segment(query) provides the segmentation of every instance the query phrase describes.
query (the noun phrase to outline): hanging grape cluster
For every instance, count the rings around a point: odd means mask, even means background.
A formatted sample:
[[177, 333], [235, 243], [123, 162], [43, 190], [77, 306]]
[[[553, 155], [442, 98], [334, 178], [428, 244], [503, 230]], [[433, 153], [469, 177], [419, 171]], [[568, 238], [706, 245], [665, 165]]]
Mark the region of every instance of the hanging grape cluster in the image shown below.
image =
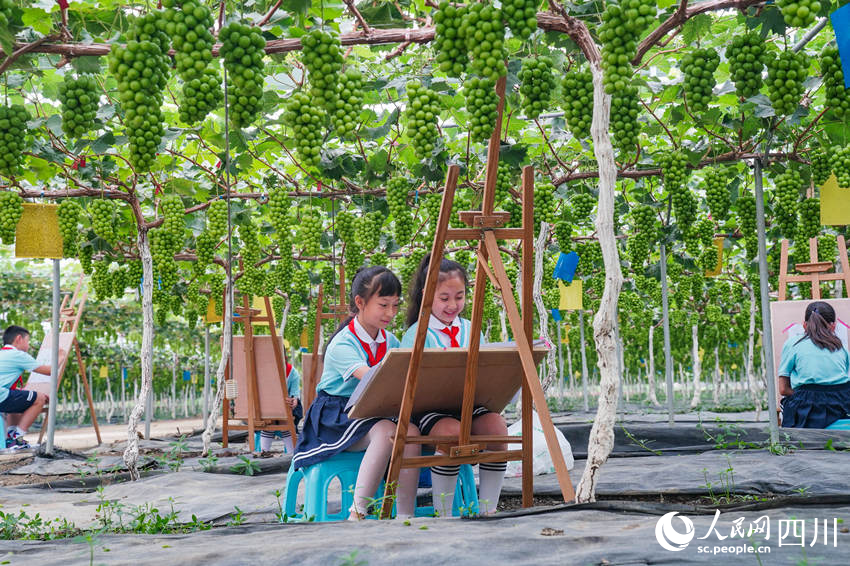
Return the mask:
[[248, 126], [256, 120], [262, 107], [264, 76], [264, 65], [263, 60], [266, 42], [258, 28], [233, 22], [220, 30], [219, 37], [221, 44], [220, 52], [224, 60], [224, 66], [227, 72], [229, 113], [231, 122], [238, 127]]
[[499, 97], [495, 90], [495, 83], [492, 79], [472, 77], [467, 80], [464, 86], [466, 98], [466, 106], [470, 114], [469, 127], [470, 134], [473, 141], [487, 141], [493, 132], [497, 115]]
[[692, 112], [699, 113], [706, 111], [712, 96], [712, 91], [716, 83], [714, 73], [719, 65], [720, 59], [715, 49], [703, 48], [685, 54], [681, 62], [681, 66], [684, 77], [683, 87], [688, 106]]
[[0, 0], [0, 28], [4, 29], [8, 27], [10, 23], [12, 17], [12, 13], [15, 8], [14, 0]]
[[602, 23], [599, 29], [599, 37], [602, 43], [602, 61], [605, 89], [607, 93], [612, 94], [622, 91], [630, 86], [632, 73], [629, 61], [634, 56], [639, 37], [653, 20], [657, 9], [656, 3], [649, 0], [624, 0], [618, 4], [607, 4], [602, 16]]
[[494, 202], [497, 206], [506, 200], [510, 195], [510, 191], [515, 185], [515, 177], [513, 168], [507, 163], [503, 161], [498, 163], [497, 176], [495, 186], [495, 193]]
[[567, 254], [572, 248], [572, 240], [573, 226], [566, 214], [562, 213], [560, 218], [556, 221], [554, 229], [555, 238], [558, 244], [560, 251]]
[[59, 205], [57, 209], [57, 216], [60, 234], [63, 242], [63, 256], [68, 257], [74, 257], [77, 253], [77, 238], [79, 233], [78, 226], [82, 210], [79, 204], [73, 199], [65, 199]]
[[315, 29], [300, 38], [303, 51], [303, 62], [307, 68], [310, 93], [314, 103], [323, 107], [329, 112], [333, 112], [338, 94], [337, 88], [339, 83], [343, 60], [339, 37], [335, 34], [325, 32], [319, 29]]
[[221, 239], [227, 232], [227, 228], [228, 224], [227, 219], [227, 202], [222, 199], [216, 199], [211, 202], [206, 213], [206, 229], [215, 240]]
[[705, 170], [704, 174], [705, 190], [707, 203], [712, 217], [718, 224], [722, 224], [726, 220], [729, 210], [731, 204], [729, 191], [727, 187], [727, 181], [729, 177], [729, 172], [723, 168], [719, 167], [712, 167]]
[[535, 233], [539, 232], [541, 222], [551, 223], [555, 221], [555, 198], [554, 194], [555, 190], [554, 185], [546, 181], [535, 186], [533, 200], [533, 215], [535, 227]]
[[10, 245], [14, 242], [17, 225], [23, 212], [23, 200], [17, 192], [3, 191], [0, 194], [0, 238], [4, 244]]
[[799, 173], [794, 169], [789, 168], [783, 173], [777, 176], [774, 182], [775, 187], [774, 194], [776, 198], [775, 212], [774, 217], [777, 224], [784, 235], [789, 238], [793, 238], [797, 222], [797, 206], [802, 185], [802, 179]]
[[763, 83], [762, 72], [767, 56], [765, 44], [758, 34], [753, 32], [735, 35], [726, 51], [726, 57], [729, 62], [730, 71], [738, 96], [746, 99], [758, 94]]
[[578, 138], [586, 138], [590, 136], [590, 129], [592, 121], [593, 103], [592, 73], [588, 70], [566, 72], [562, 82], [562, 91], [563, 95], [562, 106], [564, 117], [571, 132]]
[[463, 21], [467, 11], [466, 6], [454, 6], [447, 0], [443, 0], [434, 14], [435, 29], [434, 48], [436, 55], [435, 61], [441, 71], [452, 77], [460, 78], [466, 69], [469, 57], [465, 37], [462, 33]]
[[781, 52], [778, 56], [768, 59], [767, 65], [768, 71], [768, 94], [772, 105], [777, 115], [790, 115], [794, 113], [804, 92], [804, 81], [807, 77], [807, 69], [809, 65], [807, 56], [801, 51], [796, 53], [790, 50]]
[[800, 221], [798, 228], [797, 238], [801, 238], [806, 242], [811, 238], [817, 237], [821, 227], [820, 218], [820, 198], [807, 198], [799, 205]]
[[651, 206], [645, 205], [640, 205], [633, 208], [631, 212], [634, 227], [636, 231], [629, 235], [627, 243], [627, 252], [633, 269], [644, 265], [649, 258], [650, 248], [655, 238], [655, 214]]
[[481, 77], [487, 77], [495, 81], [506, 74], [505, 60], [507, 55], [504, 46], [504, 27], [499, 10], [489, 5], [476, 3], [469, 6], [461, 26], [461, 35], [466, 38], [466, 46], [473, 59], [469, 66], [469, 71]]
[[103, 199], [94, 201], [90, 204], [89, 211], [91, 215], [93, 229], [96, 234], [110, 244], [114, 244], [115, 240], [115, 220], [116, 206], [112, 201]]
[[294, 141], [299, 158], [303, 164], [314, 167], [318, 167], [320, 162], [320, 153], [322, 141], [321, 128], [325, 117], [309, 95], [303, 92], [297, 92], [289, 100], [283, 120], [293, 128]]
[[413, 234], [414, 224], [412, 212], [407, 202], [408, 192], [408, 183], [406, 179], [402, 177], [394, 177], [387, 182], [387, 201], [390, 212], [394, 220], [395, 235], [395, 239], [398, 244], [402, 246], [406, 245], [409, 241]]
[[95, 297], [99, 302], [108, 298], [112, 295], [112, 288], [110, 278], [109, 267], [110, 263], [105, 260], [95, 261], [93, 266], [94, 268], [91, 280], [92, 287], [95, 293]]
[[813, 23], [817, 15], [821, 9], [821, 4], [816, 0], [777, 0], [777, 4], [787, 25], [791, 27], [807, 27]]
[[169, 73], [169, 60], [167, 54], [171, 42], [163, 30], [166, 23], [161, 17], [162, 12], [152, 12], [134, 21], [129, 34], [130, 39], [124, 47], [116, 43], [111, 48], [109, 60], [109, 71], [116, 77], [119, 97], [124, 114], [124, 122], [129, 140], [130, 160], [137, 173], [148, 172], [153, 164], [158, 147], [164, 134], [163, 117], [161, 109]]
[[334, 104], [331, 116], [331, 120], [335, 130], [340, 137], [349, 137], [354, 135], [363, 105], [364, 92], [363, 87], [363, 77], [359, 71], [349, 67], [340, 77], [338, 85], [338, 92]]
[[748, 258], [752, 260], [756, 259], [758, 252], [758, 240], [756, 222], [756, 205], [755, 198], [750, 193], [744, 193], [737, 199], [736, 204], [738, 215], [738, 220], [739, 228], [744, 238], [745, 247]]
[[611, 103], [610, 128], [613, 135], [613, 141], [616, 147], [622, 152], [626, 152], [634, 150], [638, 143], [639, 125], [637, 119], [640, 113], [637, 86], [628, 86], [612, 94]]
[[549, 107], [554, 94], [556, 82], [554, 74], [554, 65], [551, 57], [543, 57], [524, 59], [519, 78], [521, 83], [520, 90], [522, 97], [522, 108], [527, 118], [536, 118]]
[[826, 93], [826, 105], [830, 107], [838, 117], [842, 117], [850, 112], [850, 93], [845, 89], [844, 74], [842, 68], [837, 46], [828, 46], [824, 48], [821, 57], [821, 68], [824, 79]]
[[0, 106], [0, 173], [10, 176], [16, 174], [23, 160], [23, 152], [26, 148], [26, 139], [28, 131], [27, 123], [31, 118], [29, 112], [21, 105], [14, 105], [10, 106]]
[[217, 70], [213, 68], [207, 68], [203, 74], [184, 83], [182, 88], [178, 114], [181, 121], [190, 125], [203, 121], [206, 116], [220, 106], [223, 100], [223, 92], [221, 88], [221, 78]]
[[437, 126], [437, 120], [439, 112], [439, 97], [436, 92], [426, 88], [416, 81], [408, 81], [407, 88], [408, 103], [405, 112], [408, 129], [408, 136], [415, 153], [420, 159], [429, 158], [436, 147], [439, 134]]
[[302, 214], [300, 219], [301, 239], [304, 245], [304, 250], [307, 255], [316, 255], [320, 253], [321, 249], [321, 239], [323, 232], [323, 225], [321, 216], [317, 210], [310, 208]]
[[571, 199], [572, 217], [576, 223], [580, 224], [589, 221], [593, 210], [596, 204], [596, 199], [590, 193], [576, 193]]
[[673, 214], [683, 233], [687, 233], [696, 218], [697, 202], [687, 183], [690, 173], [687, 156], [682, 151], [670, 151], [662, 154], [656, 158], [656, 162], [660, 165], [666, 190], [672, 197], [672, 204]]
[[286, 191], [282, 188], [277, 188], [270, 191], [268, 203], [269, 207], [269, 215], [270, 223], [278, 234], [289, 233], [290, 224], [289, 211], [292, 203]]
[[824, 146], [816, 149], [810, 152], [809, 156], [811, 160], [811, 171], [814, 182], [817, 186], [823, 185], [832, 173], [832, 163], [833, 159], [832, 150], [829, 146]]
[[363, 250], [377, 250], [380, 242], [382, 223], [383, 225], [383, 214], [379, 211], [364, 213], [355, 224], [355, 238], [357, 242]]
[[833, 154], [832, 165], [832, 170], [835, 174], [840, 187], [850, 187], [850, 144], [836, 149]]
[[350, 211], [342, 210], [336, 215], [335, 224], [336, 230], [341, 240], [347, 243], [353, 241], [355, 236], [355, 228], [354, 226], [356, 218]]
[[75, 79], [66, 76], [64, 81], [59, 85], [58, 89], [62, 112], [62, 129], [67, 136], [73, 138], [79, 138], [95, 128], [95, 117], [98, 107], [99, 96], [97, 90], [97, 82], [93, 77], [85, 75]]
[[537, 19], [536, 14], [538, 2], [535, 0], [503, 0], [501, 9], [503, 17], [515, 38], [526, 41], [537, 28]]

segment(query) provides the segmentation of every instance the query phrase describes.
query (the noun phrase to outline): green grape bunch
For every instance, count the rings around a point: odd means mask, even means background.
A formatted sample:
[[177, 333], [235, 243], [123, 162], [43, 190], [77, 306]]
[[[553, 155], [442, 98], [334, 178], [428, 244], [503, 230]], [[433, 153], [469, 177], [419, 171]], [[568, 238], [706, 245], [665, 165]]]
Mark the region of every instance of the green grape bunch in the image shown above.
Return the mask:
[[27, 123], [31, 118], [29, 112], [21, 105], [14, 105], [10, 106], [0, 106], [0, 173], [11, 176], [17, 173], [23, 160], [23, 153], [27, 148], [26, 140], [28, 133]]
[[816, 0], [777, 0], [777, 4], [787, 25], [791, 27], [801, 28], [810, 26], [814, 21], [821, 8], [821, 4]]
[[642, 232], [637, 232], [629, 235], [627, 242], [627, 254], [633, 270], [642, 266], [648, 261], [650, 253], [650, 240], [646, 233]]
[[201, 75], [185, 82], [182, 87], [178, 113], [179, 119], [186, 124], [192, 125], [202, 121], [222, 104], [224, 96], [221, 86], [222, 82], [218, 71], [213, 68], [207, 68]]
[[3, 243], [9, 245], [14, 243], [17, 225], [21, 217], [23, 210], [23, 199], [17, 192], [7, 191], [0, 191], [0, 237]]
[[407, 202], [408, 194], [408, 181], [402, 177], [394, 177], [387, 182], [387, 201], [389, 209], [394, 221], [395, 237], [397, 243], [403, 246], [407, 244], [413, 234], [414, 228], [414, 224], [412, 212]]
[[794, 169], [789, 168], [783, 173], [777, 176], [774, 182], [774, 195], [776, 199], [775, 212], [774, 217], [783, 234], [787, 237], [793, 237], [796, 229], [797, 221], [797, 208], [801, 190], [803, 183], [800, 174]]
[[671, 194], [686, 187], [690, 172], [687, 155], [681, 151], [677, 150], [675, 151], [665, 152], [656, 157], [656, 161], [660, 166], [665, 187]]
[[727, 181], [730, 177], [729, 172], [723, 168], [717, 167], [712, 167], [705, 170], [704, 175], [705, 193], [708, 206], [713, 219], [719, 224], [725, 223], [731, 204], [730, 195], [727, 185]]
[[335, 34], [324, 32], [319, 29], [315, 29], [300, 38], [303, 51], [303, 60], [308, 72], [308, 82], [310, 86], [310, 93], [314, 103], [324, 107], [326, 111], [333, 112], [338, 94], [337, 90], [343, 62], [342, 52], [339, 37]]
[[501, 9], [503, 18], [507, 23], [514, 37], [522, 41], [526, 41], [537, 28], [537, 7], [539, 3], [535, 0], [503, 0]]
[[809, 66], [808, 57], [801, 51], [796, 53], [790, 50], [781, 52], [778, 56], [770, 58], [767, 63], [768, 73], [767, 85], [769, 98], [777, 115], [790, 115], [794, 113], [804, 93], [804, 81], [807, 77], [807, 70]]
[[233, 22], [220, 30], [219, 37], [221, 44], [220, 52], [223, 58], [228, 82], [228, 103], [230, 107], [230, 120], [237, 127], [247, 127], [256, 120], [262, 108], [264, 76], [264, 64], [263, 60], [266, 43], [259, 28]]
[[176, 68], [177, 72], [185, 82], [201, 77], [204, 73], [212, 59], [212, 48], [215, 41], [211, 31], [214, 25], [214, 19], [210, 9], [198, 0], [165, 0], [162, 7], [169, 8], [162, 14], [165, 21], [164, 30], [171, 39], [174, 47]]
[[306, 165], [316, 168], [319, 166], [322, 141], [322, 127], [325, 116], [321, 109], [317, 106], [308, 94], [304, 92], [297, 92], [289, 99], [284, 116], [284, 121], [292, 127], [296, 149], [300, 160]]
[[350, 211], [343, 210], [336, 214], [335, 223], [336, 231], [342, 241], [347, 243], [355, 241], [355, 226], [356, 218]]
[[355, 239], [361, 249], [370, 251], [377, 249], [380, 242], [382, 223], [383, 225], [383, 216], [381, 212], [377, 211], [373, 211], [362, 215], [356, 222], [355, 227], [356, 232]]
[[463, 34], [463, 21], [467, 11], [466, 6], [454, 6], [447, 0], [443, 0], [434, 14], [435, 30], [435, 35], [433, 47], [436, 54], [435, 61], [440, 70], [449, 76], [459, 78], [465, 71], [469, 61], [469, 54], [466, 43], [466, 38]]
[[599, 38], [602, 43], [602, 63], [606, 93], [613, 94], [624, 90], [630, 85], [632, 72], [629, 62], [636, 52], [637, 42], [644, 30], [653, 22], [657, 9], [655, 2], [648, 0], [623, 0], [618, 4], [607, 4], [602, 15], [602, 23], [599, 28]]
[[702, 218], [694, 227], [695, 234], [700, 243], [703, 247], [709, 247], [713, 246], [713, 241], [715, 233], [713, 221], [707, 218]]
[[757, 33], [748, 33], [735, 35], [726, 51], [726, 57], [729, 63], [731, 77], [739, 97], [746, 99], [758, 94], [763, 83], [762, 73], [767, 57], [765, 43]]
[[571, 197], [572, 217], [576, 223], [583, 223], [588, 221], [594, 208], [596, 205], [596, 199], [590, 193], [578, 193]]
[[464, 86], [466, 98], [466, 106], [470, 116], [469, 125], [470, 136], [473, 141], [485, 141], [489, 139], [494, 130], [497, 116], [499, 97], [495, 90], [495, 82], [489, 78], [480, 79], [476, 77], [468, 78]]
[[821, 226], [820, 219], [820, 198], [807, 198], [799, 205], [800, 221], [798, 228], [798, 238], [801, 236], [806, 241], [811, 238], [817, 237], [820, 231]]
[[15, 4], [14, 0], [0, 0], [0, 28], [5, 29], [10, 25], [10, 21], [12, 18], [13, 12], [15, 8]]
[[655, 238], [655, 229], [656, 215], [652, 207], [648, 205], [639, 205], [634, 207], [631, 211], [632, 218], [634, 227], [641, 233], [646, 235], [651, 243]]
[[747, 255], [752, 261], [758, 254], [758, 240], [756, 224], [756, 204], [755, 199], [752, 194], [746, 193], [740, 196], [736, 201], [736, 205], [738, 216], [738, 226], [744, 238], [745, 247]]
[[160, 205], [163, 217], [163, 223], [161, 229], [169, 233], [175, 238], [181, 240], [185, 231], [184, 208], [182, 201], [178, 195], [170, 195], [165, 197], [161, 200]]
[[321, 249], [321, 239], [323, 232], [322, 218], [317, 210], [310, 209], [301, 215], [301, 222], [300, 227], [302, 231], [302, 238], [305, 253], [309, 255], [316, 255], [320, 253]]
[[341, 138], [346, 137], [351, 137], [355, 134], [358, 120], [363, 108], [364, 87], [362, 74], [357, 69], [349, 68], [340, 77], [338, 85], [338, 91], [331, 114], [331, 121], [335, 130]]
[[832, 170], [836, 175], [839, 186], [845, 188], [850, 187], [850, 145], [838, 148], [833, 152], [832, 165]]
[[510, 197], [511, 189], [515, 187], [516, 177], [514, 170], [508, 163], [502, 161], [498, 163], [497, 173], [497, 177], [495, 185], [495, 203], [497, 206]]
[[197, 236], [195, 246], [197, 259], [193, 267], [194, 267], [197, 273], [203, 273], [207, 266], [211, 264], [213, 260], [215, 251], [215, 246], [217, 242], [208, 231], [203, 231]]
[[112, 201], [101, 199], [95, 200], [89, 205], [89, 210], [92, 222], [92, 227], [95, 233], [111, 245], [115, 243], [115, 222], [116, 206]]
[[277, 233], [289, 232], [291, 223], [289, 215], [289, 211], [292, 206], [292, 203], [287, 192], [282, 188], [277, 188], [270, 191], [268, 203], [269, 207], [269, 215], [270, 223]]
[[99, 98], [97, 81], [92, 77], [85, 75], [75, 79], [66, 76], [64, 81], [58, 86], [59, 98], [62, 109], [62, 129], [67, 136], [73, 138], [80, 138], [87, 133], [95, 129], [95, 118], [98, 107]]
[[216, 199], [211, 202], [206, 212], [206, 229], [215, 240], [219, 240], [226, 235], [228, 223], [227, 219], [228, 213], [228, 209], [227, 202], [222, 199]]
[[82, 212], [80, 205], [73, 199], [68, 199], [62, 200], [57, 209], [57, 215], [60, 233], [63, 243], [63, 255], [66, 257], [72, 257], [76, 255], [77, 249], [78, 226]]
[[573, 226], [569, 219], [561, 217], [555, 224], [554, 232], [557, 243], [561, 252], [567, 253], [572, 249], [573, 245], [572, 240]]
[[409, 140], [417, 157], [423, 159], [430, 157], [437, 145], [439, 134], [437, 126], [437, 121], [439, 114], [440, 103], [438, 94], [415, 81], [410, 81], [406, 84], [408, 101], [404, 114], [407, 122]]
[[715, 49], [703, 48], [694, 50], [685, 54], [682, 59], [681, 66], [684, 77], [683, 87], [687, 103], [691, 111], [697, 113], [705, 112], [712, 97], [712, 92], [716, 83], [714, 74], [720, 62], [720, 58]]
[[533, 201], [533, 212], [535, 227], [535, 232], [539, 231], [540, 223], [543, 222], [551, 224], [555, 221], [555, 187], [550, 183], [543, 182], [539, 184], [535, 187]]
[[500, 11], [496, 8], [490, 5], [476, 3], [469, 6], [460, 28], [460, 34], [466, 38], [466, 46], [472, 58], [468, 71], [477, 75], [491, 79], [494, 83], [507, 72], [505, 61], [507, 55], [504, 44], [504, 37], [505, 29]]
[[824, 146], [813, 150], [809, 154], [811, 161], [811, 172], [815, 185], [820, 186], [826, 182], [832, 173], [832, 160], [833, 162], [832, 148], [828, 146]]
[[830, 107], [839, 118], [844, 117], [850, 110], [850, 94], [845, 87], [844, 75], [841, 64], [837, 46], [828, 46], [823, 49], [820, 62], [823, 75], [826, 93], [826, 105]]
[[590, 71], [586, 70], [565, 72], [562, 82], [562, 102], [561, 106], [564, 111], [564, 118], [571, 132], [578, 138], [590, 138], [590, 129], [592, 121], [593, 101], [593, 92], [592, 75]]
[[612, 96], [611, 101], [610, 129], [613, 135], [615, 147], [622, 152], [634, 151], [638, 143], [639, 130], [638, 117], [640, 113], [640, 105], [637, 88], [633, 86], [628, 86], [615, 92]]
[[549, 108], [555, 91], [556, 81], [554, 74], [554, 64], [551, 57], [542, 57], [525, 59], [519, 77], [521, 83], [520, 92], [522, 99], [522, 109], [526, 117], [535, 119]]

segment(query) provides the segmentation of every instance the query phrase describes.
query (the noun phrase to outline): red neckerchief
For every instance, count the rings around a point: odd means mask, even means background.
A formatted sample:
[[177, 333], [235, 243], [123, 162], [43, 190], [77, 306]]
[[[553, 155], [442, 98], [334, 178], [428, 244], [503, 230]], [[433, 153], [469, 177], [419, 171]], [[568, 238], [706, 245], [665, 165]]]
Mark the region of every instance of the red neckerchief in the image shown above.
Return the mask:
[[446, 327], [440, 330], [443, 333], [447, 335], [450, 339], [450, 348], [459, 348], [460, 345], [457, 338], [460, 328], [456, 326], [452, 326], [450, 327]]
[[286, 363], [286, 376], [288, 377], [292, 370], [292, 366], [290, 363]]
[[[23, 373], [21, 373], [18, 378], [15, 382], [9, 389], [22, 389], [24, 385], [23, 378]], [[2, 347], [2, 350], [16, 350], [16, 348], [9, 344], [7, 344]]]
[[[386, 352], [386, 339], [378, 344], [377, 354], [373, 355], [370, 345], [362, 341], [355, 330], [354, 319], [349, 322], [348, 328], [360, 343], [367, 355], [368, 361], [368, 366], [371, 367], [375, 365], [382, 360]], [[381, 330], [382, 336], [385, 331]]]

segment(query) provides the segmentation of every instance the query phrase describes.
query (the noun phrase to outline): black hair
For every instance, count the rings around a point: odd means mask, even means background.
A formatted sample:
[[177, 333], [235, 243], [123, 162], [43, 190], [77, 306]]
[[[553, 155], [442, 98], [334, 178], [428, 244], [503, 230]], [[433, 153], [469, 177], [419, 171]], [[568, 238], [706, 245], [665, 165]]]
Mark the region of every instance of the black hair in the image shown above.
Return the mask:
[[347, 326], [359, 312], [355, 301], [356, 297], [360, 297], [366, 302], [376, 295], [382, 297], [402, 295], [402, 285], [394, 273], [384, 266], [370, 266], [372, 267], [361, 268], [356, 272], [351, 285], [349, 309], [349, 316], [343, 320], [327, 341], [325, 348], [337, 334]]
[[823, 349], [827, 349], [832, 352], [839, 350], [843, 347], [841, 341], [828, 326], [836, 322], [836, 314], [832, 306], [825, 302], [821, 301], [817, 301], [809, 304], [806, 309], [805, 314], [805, 318], [806, 326], [805, 335], [798, 340], [797, 343], [808, 338], [817, 346]]
[[13, 343], [19, 336], [27, 336], [31, 333], [26, 329], [19, 326], [11, 325], [4, 330], [3, 337], [3, 341], [4, 345], [8, 345]]
[[[422, 260], [412, 281], [409, 294], [410, 298], [406, 320], [407, 327], [411, 326], [418, 321], [421, 309], [424, 289], [431, 257], [429, 252]], [[464, 283], [465, 288], [469, 286], [469, 278], [466, 270], [462, 265], [457, 262], [443, 258], [440, 263], [438, 282], [443, 280], [456, 273], [460, 276]]]

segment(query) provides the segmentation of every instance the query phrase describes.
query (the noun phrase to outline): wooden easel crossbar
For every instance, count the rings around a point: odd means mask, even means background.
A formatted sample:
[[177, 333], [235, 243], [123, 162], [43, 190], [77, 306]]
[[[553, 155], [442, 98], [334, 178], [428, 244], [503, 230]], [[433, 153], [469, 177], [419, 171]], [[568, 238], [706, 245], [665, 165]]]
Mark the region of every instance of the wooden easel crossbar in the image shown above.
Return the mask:
[[838, 253], [838, 260], [842, 268], [842, 272], [836, 272], [832, 262], [818, 262], [818, 238], [810, 238], [809, 243], [810, 261], [806, 263], [797, 263], [794, 268], [801, 274], [789, 275], [788, 270], [788, 255], [789, 243], [787, 239], [783, 239], [781, 244], [780, 268], [777, 300], [781, 301], [786, 300], [787, 292], [787, 283], [792, 282], [811, 282], [812, 300], [821, 300], [821, 292], [820, 283], [830, 281], [844, 281], [845, 295], [850, 296], [850, 270], [845, 239], [843, 235], [839, 235], [837, 239]]
[[[494, 212], [495, 192], [506, 81], [503, 76], [496, 84], [499, 101], [497, 117], [493, 133], [489, 141], [485, 185], [481, 211], [461, 211], [458, 217], [471, 228], [452, 229], [448, 228], [460, 168], [455, 165], [449, 167], [429, 264], [417, 328], [397, 424], [381, 516], [387, 517], [391, 514], [393, 497], [401, 468], [522, 460], [523, 507], [530, 507], [533, 501], [532, 448], [532, 401], [537, 410], [564, 500], [569, 501], [576, 497], [554, 428], [532, 354], [533, 307], [532, 296], [533, 254], [533, 168], [527, 165], [522, 172], [522, 228], [501, 228], [511, 215], [505, 212]], [[471, 337], [467, 359], [459, 436], [441, 437], [407, 436], [407, 425], [411, 418], [419, 370], [441, 262], [447, 240], [477, 240], [477, 268], [472, 298]], [[490, 280], [501, 295], [509, 323], [518, 347], [523, 373], [521, 404], [522, 410], [522, 437], [471, 435], [472, 416], [478, 371], [479, 341], [482, 325], [486, 280]], [[522, 317], [519, 311], [501, 258], [497, 240], [522, 240]], [[446, 455], [422, 456], [403, 459], [404, 446], [408, 444], [435, 444], [448, 448]], [[484, 451], [482, 446], [491, 443], [513, 443], [522, 445], [518, 450]]]
[[[248, 413], [245, 424], [230, 424], [230, 403], [225, 390], [222, 409], [222, 446], [227, 447], [229, 430], [248, 430], [249, 449], [253, 452], [255, 448], [255, 431], [288, 431], [291, 435], [293, 444], [297, 443], [296, 429], [289, 401], [286, 374], [286, 360], [281, 343], [276, 333], [273, 309], [269, 297], [263, 297], [266, 315], [262, 316], [261, 311], [250, 307], [249, 294], [242, 294], [242, 307], [234, 308], [244, 326], [243, 351], [244, 351], [246, 387], [248, 399]], [[257, 365], [257, 360], [255, 355], [253, 327], [253, 323], [268, 323], [276, 369], [284, 397], [282, 406], [284, 419], [275, 419], [261, 418]], [[229, 362], [225, 368], [225, 380], [229, 380], [231, 368]]]

